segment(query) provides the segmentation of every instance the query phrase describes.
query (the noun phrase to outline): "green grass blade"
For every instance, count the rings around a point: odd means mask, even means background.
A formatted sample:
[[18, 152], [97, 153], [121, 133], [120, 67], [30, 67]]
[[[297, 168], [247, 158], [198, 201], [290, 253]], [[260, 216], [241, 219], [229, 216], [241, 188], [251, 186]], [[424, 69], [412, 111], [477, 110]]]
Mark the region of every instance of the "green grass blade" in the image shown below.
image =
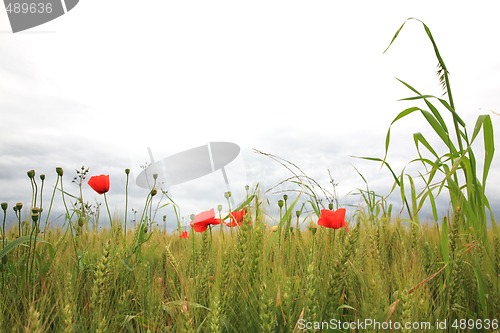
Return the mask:
[[[255, 194], [254, 194], [250, 196], [236, 207], [236, 208], [232, 209], [235, 211], [239, 211], [245, 207], [255, 198]], [[228, 219], [230, 216], [230, 214], [228, 214], [222, 219], [224, 220]]]
[[483, 136], [484, 152], [485, 154], [484, 159], [484, 163], [482, 176], [482, 180], [483, 190], [486, 186], [486, 182], [493, 159], [495, 149], [494, 144], [494, 135], [493, 126], [489, 115], [480, 115], [477, 120], [473, 133], [471, 141], [473, 141], [478, 134], [482, 127], [483, 130]]
[[379, 158], [370, 157], [358, 156], [352, 156], [354, 157], [367, 160], [378, 162], [382, 162], [382, 166], [386, 166], [391, 173], [398, 186], [399, 186], [399, 179], [398, 177], [391, 167], [386, 161]]
[[423, 110], [420, 110], [422, 114], [434, 131], [441, 139], [445, 145], [449, 148], [450, 152], [455, 153], [456, 149], [452, 143], [448, 134], [447, 130], [441, 126], [440, 122], [435, 118], [433, 114], [427, 111]]
[[383, 53], [386, 53], [387, 51], [396, 39], [403, 28], [407, 21], [411, 19], [411, 17], [404, 22], [396, 32], [390, 42], [386, 49], [385, 49]]
[[440, 158], [434, 149], [429, 143], [423, 135], [422, 133], [418, 132], [413, 134], [414, 142], [420, 157], [421, 159], [422, 157], [419, 147], [419, 143], [423, 145], [428, 151], [438, 159]]
[[425, 184], [425, 189], [420, 192], [418, 196], [420, 199], [418, 206], [418, 210], [422, 210], [421, 209], [426, 201], [427, 197], [428, 197], [430, 202], [433, 218], [436, 222], [438, 220], [438, 216], [437, 209], [435, 201], [435, 197], [432, 191], [435, 187], [431, 187], [430, 184], [433, 175], [432, 174], [429, 180], [425, 179], [424, 175], [420, 174], [420, 176], [423, 180]]
[[406, 175], [409, 181], [410, 186], [410, 190], [412, 207], [412, 213], [410, 216], [410, 218], [413, 222], [418, 224], [419, 217], [418, 216], [419, 208], [417, 204], [417, 198], [415, 184], [413, 178], [409, 175], [408, 174]]
[[[8, 242], [6, 246], [0, 250], [0, 260], [10, 252], [18, 246], [24, 246], [24, 242], [25, 244], [31, 240], [29, 239], [36, 240], [28, 235], [25, 236], [22, 236], [13, 240]], [[46, 243], [46, 244], [50, 244], [50, 243], [42, 239], [36, 239], [37, 242]]]
[[[440, 240], [439, 246], [443, 262], [444, 263], [446, 268], [445, 271], [445, 281], [449, 282], [449, 277], [451, 273], [450, 266], [448, 265], [450, 261], [449, 240], [449, 232], [448, 219], [445, 217], [443, 217], [441, 225], [441, 229]], [[439, 227], [438, 225], [438, 229], [439, 231]]]
[[395, 79], [397, 80], [404, 85], [409, 89], [415, 93], [420, 96], [422, 96], [422, 94], [412, 86], [406, 82], [398, 78]]
[[479, 315], [485, 318], [487, 317], [486, 294], [485, 291], [483, 274], [482, 272], [482, 268], [476, 257], [476, 262], [474, 266], [474, 270], [477, 284], [477, 289], [479, 302], [481, 309], [482, 313], [480, 314]]
[[466, 126], [465, 121], [461, 118], [447, 101], [441, 98], [438, 98], [438, 99], [446, 109], [452, 113], [453, 117], [453, 119], [457, 121], [461, 126], [465, 128]]
[[[404, 81], [399, 79], [397, 79], [398, 81], [404, 85], [409, 89], [418, 95], [413, 97], [401, 99], [401, 101], [404, 100], [413, 100], [424, 99], [424, 100], [426, 104], [429, 108], [440, 124], [445, 130], [448, 134], [448, 130], [445, 122], [440, 113], [437, 109], [428, 99], [432, 98], [436, 98], [438, 97], [436, 97], [432, 95], [423, 95], [412, 86]], [[443, 100], [438, 98], [440, 101], [444, 102], [448, 109], [454, 114], [456, 114], [454, 110], [452, 109], [451, 108], [447, 102]], [[456, 116], [459, 120], [463, 122], [457, 114]]]
[[403, 118], [416, 111], [420, 111], [420, 108], [416, 107], [412, 107], [404, 110], [397, 115], [391, 123], [387, 132], [385, 142], [385, 152], [383, 160], [383, 164], [385, 164], [385, 163], [388, 153], [390, 142], [390, 138], [391, 128], [394, 123], [399, 120]]
[[286, 222], [290, 220], [292, 218], [292, 214], [295, 214], [295, 206], [301, 196], [302, 192], [299, 193], [299, 194], [293, 201], [290, 205], [285, 212], [281, 221], [280, 220], [280, 225], [282, 225]]
[[434, 116], [439, 122], [441, 126], [445, 131], [448, 135], [449, 133], [449, 131], [444, 120], [441, 115], [441, 114], [437, 108], [427, 99], [425, 99], [425, 102]]

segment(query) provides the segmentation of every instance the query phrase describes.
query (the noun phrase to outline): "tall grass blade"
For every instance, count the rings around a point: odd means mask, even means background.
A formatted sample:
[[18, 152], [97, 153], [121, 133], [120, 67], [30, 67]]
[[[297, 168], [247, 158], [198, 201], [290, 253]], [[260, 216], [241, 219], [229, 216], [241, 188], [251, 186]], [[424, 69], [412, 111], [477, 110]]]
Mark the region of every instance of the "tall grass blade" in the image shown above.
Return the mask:
[[[25, 243], [27, 243], [31, 241], [35, 241], [31, 236], [27, 235], [26, 236], [22, 236], [11, 241], [8, 241], [5, 247], [0, 250], [0, 260], [10, 252], [18, 246], [26, 246]], [[37, 242], [43, 243], [50, 244], [48, 241], [41, 239], [36, 239], [36, 243]]]

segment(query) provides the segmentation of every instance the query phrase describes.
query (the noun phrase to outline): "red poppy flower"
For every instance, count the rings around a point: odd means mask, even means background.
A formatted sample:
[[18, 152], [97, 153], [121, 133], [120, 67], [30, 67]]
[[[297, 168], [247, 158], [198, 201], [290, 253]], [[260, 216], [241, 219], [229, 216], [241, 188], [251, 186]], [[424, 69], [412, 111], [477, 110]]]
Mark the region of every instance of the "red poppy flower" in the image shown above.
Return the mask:
[[344, 227], [348, 230], [348, 226], [345, 220], [346, 210], [345, 208], [340, 208], [335, 211], [323, 209], [321, 213], [320, 217], [318, 221], [318, 225], [329, 228], [338, 229]]
[[110, 185], [109, 175], [101, 175], [97, 176], [93, 176], [89, 179], [88, 184], [90, 187], [94, 189], [97, 193], [102, 194], [106, 193], [109, 191]]
[[179, 235], [179, 238], [187, 238], [185, 239], [189, 238], [188, 232], [186, 231], [182, 231], [181, 235]]
[[220, 224], [220, 223], [219, 219], [216, 219], [214, 209], [212, 208], [211, 210], [205, 211], [196, 215], [191, 223], [191, 225], [197, 233], [198, 232], [203, 232], [207, 229], [209, 225], [215, 225]]
[[230, 212], [232, 213], [228, 216], [232, 219], [231, 220], [229, 223], [224, 223], [229, 227], [233, 227], [240, 226], [242, 225], [245, 214], [245, 209], [243, 209], [239, 211]]

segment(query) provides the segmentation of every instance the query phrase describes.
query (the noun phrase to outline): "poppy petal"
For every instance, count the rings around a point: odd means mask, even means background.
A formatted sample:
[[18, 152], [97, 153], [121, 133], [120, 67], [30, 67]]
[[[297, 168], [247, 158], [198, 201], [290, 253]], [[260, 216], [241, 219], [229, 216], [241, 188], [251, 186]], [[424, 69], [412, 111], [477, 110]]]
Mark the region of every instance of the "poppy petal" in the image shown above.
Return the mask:
[[89, 179], [88, 184], [88, 185], [98, 193], [101, 194], [107, 193], [109, 191], [110, 185], [109, 175], [102, 175], [104, 174], [97, 176], [93, 176]]

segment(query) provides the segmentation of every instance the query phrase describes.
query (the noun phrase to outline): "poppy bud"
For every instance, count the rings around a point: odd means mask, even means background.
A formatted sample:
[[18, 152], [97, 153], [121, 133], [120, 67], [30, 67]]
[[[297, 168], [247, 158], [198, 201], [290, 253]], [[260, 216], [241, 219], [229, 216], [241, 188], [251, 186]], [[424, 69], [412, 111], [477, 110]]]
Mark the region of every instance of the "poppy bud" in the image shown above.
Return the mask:
[[58, 175], [59, 176], [63, 176], [63, 168], [61, 167], [56, 167], [56, 172]]
[[284, 201], [286, 202], [288, 198], [288, 195], [284, 194], [283, 197]]
[[1, 207], [4, 212], [6, 211], [8, 207], [8, 203], [6, 202], [2, 202], [1, 205]]
[[317, 228], [310, 228], [310, 232], [311, 231], [314, 236], [317, 231]]
[[125, 169], [125, 173], [127, 176], [130, 172], [130, 169], [128, 168]]
[[150, 196], [155, 196], [157, 193], [157, 189], [155, 188], [153, 188], [150, 193], [152, 195]]
[[158, 174], [156, 173], [153, 174], [153, 179], [156, 180], [157, 180], [158, 176]]
[[78, 221], [78, 225], [79, 227], [83, 227], [84, 223], [84, 219], [83, 217], [79, 217]]
[[217, 207], [217, 208], [220, 214], [221, 210], [222, 212], [223, 207], [220, 203]]
[[27, 174], [30, 179], [33, 179], [35, 175], [35, 171], [34, 170], [31, 170], [27, 171]]
[[19, 203], [16, 203], [16, 208], [20, 211], [22, 209], [23, 205], [21, 202], [17, 202]]
[[230, 196], [231, 198], [231, 193], [232, 192], [228, 191], [224, 193], [225, 198], [228, 199]]
[[302, 211], [298, 210], [296, 212], [296, 217], [299, 218], [301, 214], [301, 212]]
[[249, 189], [249, 185], [245, 185], [245, 190], [248, 191]]
[[37, 222], [39, 215], [39, 209], [37, 207], [33, 207], [31, 211], [32, 213], [31, 217], [33, 221], [33, 222]]
[[166, 215], [163, 215], [163, 222], [166, 222]]
[[282, 208], [284, 204], [284, 201], [280, 199], [279, 201], [278, 199], [278, 204], [279, 208]]
[[45, 179], [45, 174], [40, 174], [40, 176], [39, 176], [42, 181], [46, 180]]
[[329, 206], [329, 210], [333, 210], [333, 203], [329, 203], [328, 208]]

